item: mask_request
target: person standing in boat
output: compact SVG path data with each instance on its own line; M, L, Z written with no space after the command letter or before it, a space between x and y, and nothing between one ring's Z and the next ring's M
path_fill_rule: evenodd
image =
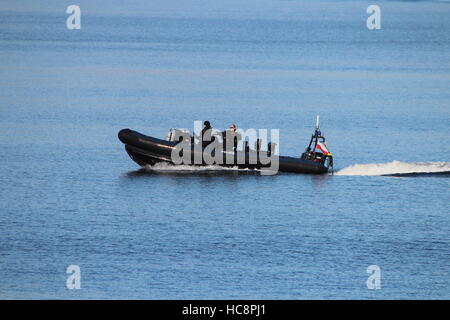
M204 121L204 126L200 134L199 140L200 139L202 143L202 147L204 148L212 142L212 129L211 125L209 121Z
M223 142L224 146L224 150L229 151L227 147L227 141L232 141L232 150L235 151L237 150L237 145L241 138L241 135L236 131L237 129L235 124L231 124L228 129L222 132Z

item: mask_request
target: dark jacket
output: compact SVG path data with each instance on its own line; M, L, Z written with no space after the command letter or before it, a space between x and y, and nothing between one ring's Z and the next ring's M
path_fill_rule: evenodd
M202 140L202 146L205 147L212 142L212 130L211 126L207 127L204 127L201 132L200 137Z
M224 146L224 150L226 150L227 138L233 140L232 147L233 145L233 151L236 151L238 143L241 137L239 133L230 130L226 130L222 132L223 142ZM228 150L226 151L230 151L232 150Z

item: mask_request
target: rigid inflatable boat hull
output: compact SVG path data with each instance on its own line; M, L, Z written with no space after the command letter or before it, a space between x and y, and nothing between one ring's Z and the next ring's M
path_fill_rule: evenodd
M141 166L152 165L162 162L174 164L171 158L172 151L178 143L156 138L144 135L138 132L128 129L124 129L119 132L118 137L125 145L125 149L131 159ZM291 157L283 156L279 156L279 166L278 170L281 172L308 173L313 174L322 174L328 172L328 168L323 163ZM253 151L247 152L237 151L234 156L234 164L216 164L221 166L230 167L236 166L243 169L259 169L271 166L269 165L264 165L258 162L256 164L249 161L249 159L257 157L257 152ZM237 156L245 157L245 163L238 163ZM198 165L206 165L204 164L195 164ZM192 157L194 152L193 150Z

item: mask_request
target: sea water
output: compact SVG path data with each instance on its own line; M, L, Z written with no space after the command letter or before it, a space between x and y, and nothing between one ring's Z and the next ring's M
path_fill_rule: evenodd
M66 4L56 1L0 3L0 298L51 299L386 299L449 299L450 295L449 125L450 121L450 3L443 1L376 1L381 9L381 30L367 30L367 1L140 1L122 2L78 1L81 11L81 30L66 28ZM208 120L221 131L234 122L239 128L280 129L279 154L299 157L308 143L317 113L321 115L321 129L335 158L335 175L281 174L267 177L251 171L160 167L140 169L127 155L116 134L122 127L162 138L171 127L192 128L193 120ZM71 265L79 267L79 289L70 289ZM369 284L374 274L379 280L378 290Z

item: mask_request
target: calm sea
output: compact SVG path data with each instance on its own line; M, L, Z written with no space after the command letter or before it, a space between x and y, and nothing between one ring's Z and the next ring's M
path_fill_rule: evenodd
M382 30L369 31L366 26L368 1L252 1L208 2L192 0L182 4L145 1L113 2L108 7L97 1L81 1L81 30L66 29L66 6L59 1L0 3L0 298L51 299L406 299L450 299L450 146L450 2L380 1ZM280 154L298 156L308 144L316 113L321 115L321 127L335 160L336 174L320 176L289 174L265 176L253 172L189 170L185 168L143 171L129 158L116 135L121 128L129 128L160 138L172 127L191 128L194 120L209 120L214 127L224 130L231 122L242 128L280 128ZM68 290L66 285L68 265L81 267L81 290ZM379 266L381 289L370 290L367 285L369 265ZM422 172L422 174L395 177L382 174Z

